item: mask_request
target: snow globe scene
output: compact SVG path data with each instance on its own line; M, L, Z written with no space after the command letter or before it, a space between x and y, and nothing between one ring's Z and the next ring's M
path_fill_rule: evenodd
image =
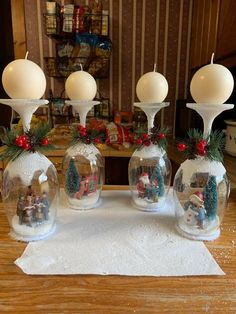
M47 137L45 137L48 127L40 126L36 129L28 131L20 135L16 135L14 131L9 131L4 141L6 149L1 158L5 159L11 157L3 173L2 190L2 195L4 207L11 229L10 235L17 240L27 241L39 240L48 236L55 230L55 221L59 198L59 184L56 169L49 159L40 153L40 150L50 146Z
M177 221L177 228L180 233L186 237L198 240L213 240L219 236L220 232L219 228L224 215L225 210L229 193L229 181L227 177L225 168L221 162L213 160L208 160L202 156L198 156L194 159L188 159L182 163L175 177L173 186L175 198L175 205Z
M144 140L143 145L135 151L130 160L129 165L129 185L131 193L133 206L139 209L147 211L156 211L163 207L166 199L170 184L171 174L171 164L164 149L155 144L151 143L149 139L148 140ZM165 134L161 132L161 137L163 142Z
M81 135L87 143L82 142L82 141L70 147L66 152L63 163L63 171L65 183L64 184L65 191L68 199L69 206L74 209L90 209L96 207L99 203L100 196L104 180L104 161L99 151L92 142L88 143L88 135ZM95 142L99 142L98 137L95 137ZM84 133L80 131L80 135Z
M224 111L233 109L234 105L225 103L232 93L234 86L234 82L232 74L227 68L222 65L213 63L214 54L213 52L210 64L199 69L194 75L190 84L190 90L192 97L196 103L188 103L187 107L193 109L202 117L204 128L203 132L193 129L188 132L188 137L178 144L178 150L185 153L187 159L181 165L175 176L173 187L176 207L177 225L177 229L182 235L191 239L200 240L213 240L219 237L220 233L220 225L225 211L230 190L229 181L227 177L226 170L222 163L223 159L223 152L225 145L225 134L221 131L212 131L212 125L216 117Z
M129 185L131 193L133 206L139 209L147 211L155 211L163 207L170 184L171 175L172 171L171 164L168 158L165 150L167 143L167 129L154 126L154 119L157 113L163 108L169 106L169 103L163 102L168 93L168 83L165 77L160 73L156 71L156 64L154 64L153 71L148 72L141 76L136 85L136 93L140 102L134 103L134 106L139 107L147 115L148 126L147 133L141 135L135 142L139 146L133 154L129 163Z
M80 123L74 127L72 136L73 140L70 147L67 150L63 162L64 186L70 208L84 210L94 208L99 204L100 196L104 179L104 160L99 151L95 145L103 142L105 138L105 134L95 129L86 129L86 118L88 113L94 106L99 104L100 102L93 100L97 92L97 85L95 80L88 72L84 71L82 65L80 65L82 70L71 73L65 82L65 90L70 100L66 101L66 104L71 105L73 109L79 116Z

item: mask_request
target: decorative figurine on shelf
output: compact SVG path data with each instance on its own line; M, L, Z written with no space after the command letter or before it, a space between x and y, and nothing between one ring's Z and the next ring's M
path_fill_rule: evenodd
M220 226L226 206L229 193L229 181L224 167L222 163L223 159L223 151L225 143L225 133L218 131L212 131L212 124L216 116L225 110L233 109L234 105L228 104L223 104L229 97L233 90L234 83L232 75L228 69L221 65L217 64L213 64L213 54L210 64L203 67L195 73L190 85L190 89L192 96L196 103L187 104L187 108L195 109L203 119L204 127L204 132L195 129L188 132L188 137L178 143L177 147L179 151L184 153L187 159L182 163L175 176L173 185L176 209L177 225L177 230L185 237L196 240L213 240L219 237L220 233Z

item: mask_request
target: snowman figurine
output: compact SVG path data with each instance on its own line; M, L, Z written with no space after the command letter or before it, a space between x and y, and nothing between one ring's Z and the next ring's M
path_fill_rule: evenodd
M184 214L184 221L187 225L194 226L199 227L197 228L203 229L203 224L206 217L206 211L204 207L204 198L202 193L198 191L189 196L189 201L186 202L184 206L185 213Z

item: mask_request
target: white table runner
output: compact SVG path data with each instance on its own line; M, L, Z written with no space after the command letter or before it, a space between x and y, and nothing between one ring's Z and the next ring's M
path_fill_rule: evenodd
M161 212L153 213L139 211L131 207L130 191L102 191L102 204L98 208L87 211L77 211L68 208L64 192L62 191L56 231L50 238L37 242L29 243L24 252L15 262L26 274L40 274L44 275L57 274L97 274L106 275L110 274L140 276L171 276L206 275L225 275L203 243L189 240L182 237L175 232L175 220L172 193L169 193L167 205Z

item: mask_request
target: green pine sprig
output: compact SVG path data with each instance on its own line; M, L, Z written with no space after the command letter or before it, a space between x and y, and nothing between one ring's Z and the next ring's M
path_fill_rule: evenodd
M145 133L141 134L138 138L135 138L134 142L136 145L140 145L149 146L152 142L152 144L157 145L164 150L166 150L166 147L168 143L167 137L168 133L169 132L167 127L154 127L150 129L150 133L149 134Z
M105 143L106 138L106 134L104 130L88 129L87 128L80 125L77 126L72 129L72 145L76 144L78 141L82 142L86 144L92 144L90 143L96 144Z
M14 160L18 157L24 152L27 151L33 153L37 151L39 152L47 150L54 149L53 145L49 144L47 137L47 135L50 130L50 126L47 124L42 122L36 126L38 127L33 128L26 132L13 130L8 131L1 139L5 147L3 151L0 155L0 160L7 160L11 159Z
M204 133L197 129L192 129L187 132L187 137L183 139L177 139L177 147L179 151L183 152L183 153L187 159L194 159L200 156L204 157L205 159L217 161L222 162L223 160L223 152L225 145L225 134L221 131L216 130L210 133L207 137L202 134Z

